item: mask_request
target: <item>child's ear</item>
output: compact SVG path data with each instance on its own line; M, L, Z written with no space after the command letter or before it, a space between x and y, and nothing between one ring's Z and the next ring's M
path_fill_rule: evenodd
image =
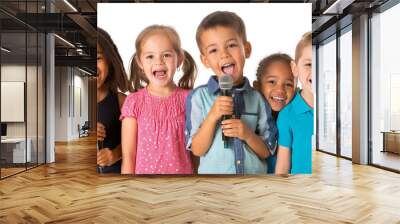
M185 59L185 56L184 51L180 51L182 52L178 55L177 68L181 66Z
M295 62L293 61L291 61L291 65L290 63L291 67L291 68L294 78L295 76L295 79L298 77L297 66Z
M260 85L258 81L256 80L254 81L253 82L253 88L258 91L260 91Z
M210 68L209 61L208 63L207 57L205 57L201 52L200 57L201 61L206 68Z
M138 56L136 55L135 54L134 59L141 70L143 70L143 66Z
M251 54L252 50L252 47L250 42L246 42L244 45L245 55L246 58L249 58Z

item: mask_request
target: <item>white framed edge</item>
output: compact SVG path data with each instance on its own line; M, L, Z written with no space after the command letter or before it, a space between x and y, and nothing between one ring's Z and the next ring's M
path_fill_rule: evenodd
M1 122L25 122L25 118L24 114L25 110L25 82L21 81L2 81L1 84Z

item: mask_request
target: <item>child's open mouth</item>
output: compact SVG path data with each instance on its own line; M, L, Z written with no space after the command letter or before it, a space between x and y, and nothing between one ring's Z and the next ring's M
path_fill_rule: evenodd
M235 68L235 64L231 63L227 64L224 64L221 68L222 72L225 74L233 75Z
M278 96L273 96L269 98L272 99L273 102L278 104L285 105L286 99L286 97Z
M154 72L153 70L153 75L158 79L163 79L167 77L167 73L166 72L168 71L164 70L155 70Z

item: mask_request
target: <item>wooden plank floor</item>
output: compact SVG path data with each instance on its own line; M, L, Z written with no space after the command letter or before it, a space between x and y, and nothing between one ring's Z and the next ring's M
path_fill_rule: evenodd
M173 223L343 223L400 223L400 175L368 166L351 165L351 162L318 152L314 153L314 174L307 176L295 176L287 178L271 176L257 176L235 177L224 176L202 177L151 177L105 176L97 175L95 171L95 142L93 138L84 138L83 140L64 144L57 144L56 163L39 167L21 174L0 181L0 223Z
M5 167L1 168L1 175L2 177L6 177L12 175L26 170L25 167L21 167L13 168L15 167L9 168L10 167L4 168Z

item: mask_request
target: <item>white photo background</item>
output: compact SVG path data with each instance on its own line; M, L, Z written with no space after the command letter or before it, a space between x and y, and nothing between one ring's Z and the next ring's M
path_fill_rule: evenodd
M183 48L189 52L195 60L199 71L195 84L195 87L206 83L211 75L213 75L211 69L206 69L200 61L200 53L196 43L195 36L197 27L203 18L214 11L229 11L234 12L242 18L245 23L248 41L252 44L252 54L245 64L244 75L252 82L256 77L256 71L259 61L266 56L277 52L286 53L294 58L294 52L297 43L305 32L311 31L311 3L282 4L260 3L160 3L99 3L97 7L98 11L97 22L98 26L108 32L116 45L122 58L126 70L129 76L129 66L130 60L135 50L134 45L137 36L145 27L155 24L166 25L175 28L181 39ZM175 74L174 80L178 81L182 74Z

